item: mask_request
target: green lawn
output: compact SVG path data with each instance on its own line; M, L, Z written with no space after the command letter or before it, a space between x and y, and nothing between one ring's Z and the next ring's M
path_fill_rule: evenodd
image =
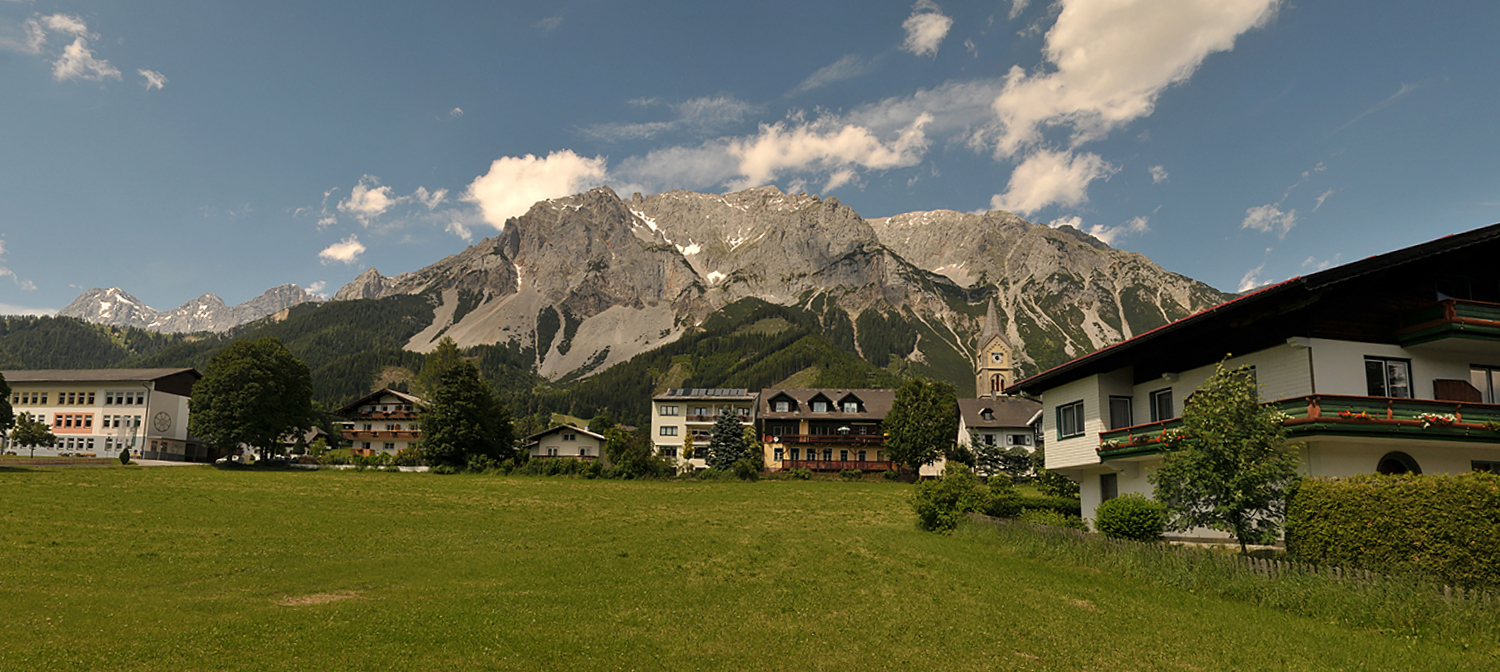
M1087 569L1051 566L970 536L946 537L917 531L906 503L908 484L774 481L755 483L629 482L386 473L221 471L206 467L0 470L0 670L396 669L937 670L1496 669L1496 651L1470 652L1323 623L1255 606L1142 585Z

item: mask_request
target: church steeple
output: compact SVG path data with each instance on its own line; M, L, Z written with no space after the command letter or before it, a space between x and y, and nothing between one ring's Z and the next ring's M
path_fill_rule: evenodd
M1014 381L1012 363L1013 353L1009 344L1003 334L995 301L991 298L989 303L984 325L979 337L975 363L976 385L976 397L1002 397L1004 388Z

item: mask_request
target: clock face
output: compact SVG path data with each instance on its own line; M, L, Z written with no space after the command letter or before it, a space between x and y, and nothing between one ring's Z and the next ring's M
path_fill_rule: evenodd
M993 362L997 363L1001 363L1003 360L1003 353L999 352L992 352L992 358Z
M172 427L172 419L170 415L165 412L158 412L153 419L153 425L156 430L160 432L166 432Z

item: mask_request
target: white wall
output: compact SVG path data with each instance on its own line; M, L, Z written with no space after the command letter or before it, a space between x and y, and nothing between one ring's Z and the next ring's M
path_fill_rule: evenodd
M1099 441L1098 434L1106 428L1101 418L1101 402L1107 395L1102 396L1098 376L1089 376L1045 391L1043 395L1043 420L1046 431L1046 468L1050 470L1099 464L1098 452ZM1057 407L1082 400L1084 407L1084 431L1082 435L1064 439L1058 438Z

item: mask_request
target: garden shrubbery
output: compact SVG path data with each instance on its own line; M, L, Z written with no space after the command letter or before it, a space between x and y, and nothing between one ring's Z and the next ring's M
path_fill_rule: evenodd
M920 481L912 494L912 506L918 516L920 527L928 531L951 532L970 512L1005 517L1021 510L1019 498L1010 483L998 480L988 485L981 482L965 464L949 461L940 479Z
M1308 479L1299 484L1292 494L1286 521L1286 546L1290 555L1304 561L1389 573L1414 572L1463 587L1500 587L1500 476L1476 472L1457 475L1367 475L1338 479Z
M1161 541L1167 522L1166 506L1137 493L1129 493L1101 503L1097 508L1095 514L1095 529L1109 537L1146 542Z

